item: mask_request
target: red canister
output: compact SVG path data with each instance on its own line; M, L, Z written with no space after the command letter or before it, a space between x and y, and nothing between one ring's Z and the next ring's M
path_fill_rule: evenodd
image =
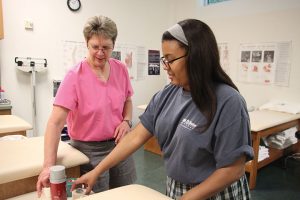
M67 200L66 187L66 180L65 167L61 165L57 165L50 167L50 186L51 196L51 200Z

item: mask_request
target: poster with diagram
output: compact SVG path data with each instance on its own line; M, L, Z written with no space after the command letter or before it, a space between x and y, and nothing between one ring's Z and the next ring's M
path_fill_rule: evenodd
M246 44L241 44L239 54L238 79L241 82L263 84L269 85L272 84L283 86L288 86L289 79L290 63L290 54L291 42L283 42L279 43L268 43Z
M220 63L223 70L229 75L230 71L229 58L229 51L228 44L226 43L218 43L219 54L220 58Z
M113 51L112 56L113 57L123 62L126 66L127 67L130 78L131 79L136 80L140 80L145 78L147 71L147 69L146 64L147 66L146 48L142 46L140 46L128 44L117 43Z
M137 80L144 79L147 73L147 55L146 48L142 46L133 45L127 44L116 43L113 51L111 57L112 57L121 61L126 65L130 78L130 79ZM63 41L63 66L65 73L69 70L79 62L87 56L87 50L85 42L75 41Z
M64 71L65 73L71 69L73 67L79 62L85 58L87 54L87 49L85 43L86 42L74 41L63 41L63 65Z

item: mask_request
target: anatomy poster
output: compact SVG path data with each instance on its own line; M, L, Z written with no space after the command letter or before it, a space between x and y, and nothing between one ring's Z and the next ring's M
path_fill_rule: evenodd
M249 44L240 44L238 75L238 80L242 82L264 84L274 84L283 86L287 86L289 81L290 59L290 52L291 42L286 42L284 43L271 43Z
M76 65L74 64L76 64L85 58L87 54L87 49L85 43L86 42L74 41L63 41L63 66L65 73L70 69Z
M147 52L145 47L136 45L124 44L116 43L111 56L112 57L121 61L126 65L130 78L130 79L137 80L144 79L147 74ZM75 41L63 41L63 63L64 71L66 72L74 66L79 62L86 57L88 49L87 48L85 42Z
M229 60L229 51L228 44L226 43L218 43L219 52L220 58L220 63L223 70L229 75L230 71Z
M131 79L136 80L140 80L145 78L147 69L146 66L147 62L146 49L145 47L141 46L126 44L117 43L113 51L112 56L113 57L123 62L126 66L127 67L130 78Z

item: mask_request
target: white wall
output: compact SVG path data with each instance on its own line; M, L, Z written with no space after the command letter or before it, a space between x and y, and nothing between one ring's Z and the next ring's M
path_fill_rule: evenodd
M184 1L176 0L175 20L178 21L187 18L197 18L207 23L215 33L218 42L227 42L230 49L230 76L237 85L247 102L248 106L258 106L269 100L278 98L287 100L300 102L300 25L300 0L234 0L206 7L200 6L199 1ZM237 81L238 53L240 43L280 42L284 41L292 41L292 46L290 80L288 87L270 86L255 84L250 84L242 83Z
M14 0L3 0L3 7L5 38L0 41L0 50L1 84L6 91L6 97L12 101L13 110L13 114L21 117L27 121L32 123L31 90L31 82L30 75L17 70L13 58L18 57L46 58L48 62L47 71L37 74L36 100L37 102L37 133L43 136L47 120L52 108L53 96L52 86L53 79L62 79L65 73L63 68L62 51L62 41L68 40L75 41L84 41L82 30L84 24L88 17L101 14L108 16L116 22L119 32L117 42L131 44L142 45L149 49L155 49L160 50L161 33L167 28L171 18L167 13L169 8L168 4L169 0L153 0L149 1L131 0L120 1L114 0L107 1L101 0L81 0L82 4L81 10L75 14L69 11L66 4L66 0L28 0L24 1ZM134 107L140 104L147 103L155 92L159 90L165 83L165 79L164 72L159 76L147 76L145 80L139 81L131 81L136 95L133 96ZM33 31L27 31L24 27L24 21L28 19L34 22L34 27ZM142 112L134 108L134 121L137 122L138 115Z

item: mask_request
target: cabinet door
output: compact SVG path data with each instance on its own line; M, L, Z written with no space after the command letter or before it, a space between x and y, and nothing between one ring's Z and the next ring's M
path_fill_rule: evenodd
M2 4L2 0L0 0L0 39L3 39L4 38L3 23L3 19Z

